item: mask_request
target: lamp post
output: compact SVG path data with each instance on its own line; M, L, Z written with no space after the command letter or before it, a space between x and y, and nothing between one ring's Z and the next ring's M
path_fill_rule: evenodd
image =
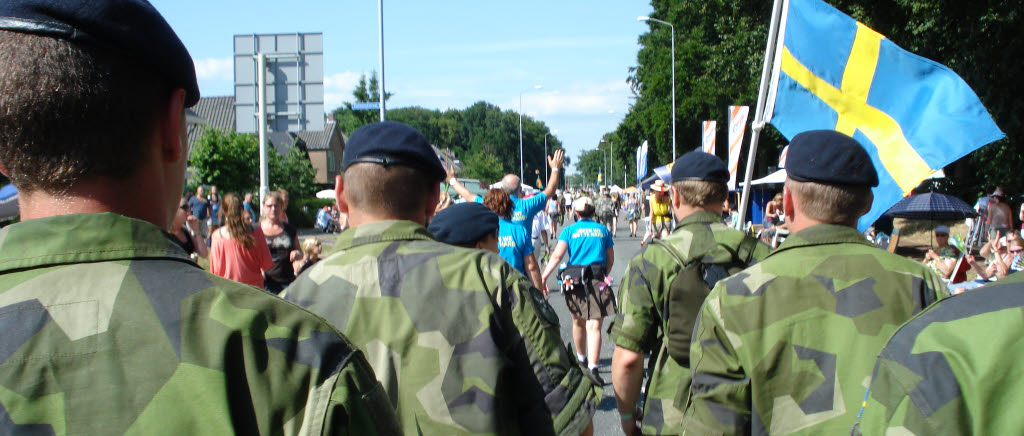
M671 30L671 58L672 80L672 155L673 163L676 159L676 129L675 124L676 120L675 109L676 111L675 96L675 83L674 50L674 27L671 23L646 16L639 16L636 21L643 21L654 22L664 24L669 26Z
M607 181L612 182L613 180L611 176L611 172L614 167L614 161L613 163L614 156L612 151L613 145L613 141L607 140L602 139L601 142L608 142L609 146L609 150L606 153L606 157L609 162L606 162L607 176Z
M524 165L523 144L522 121L522 94L530 89L523 89L519 94L519 141L520 163L520 182L524 181ZM533 86L533 89L540 89L543 87L539 84Z
M548 158L547 149L547 137L553 134L557 134L559 130L555 129L545 134L544 141L544 155L543 159L545 167L545 174L544 178L545 182L547 181L549 176L548 173L548 163L547 156Z

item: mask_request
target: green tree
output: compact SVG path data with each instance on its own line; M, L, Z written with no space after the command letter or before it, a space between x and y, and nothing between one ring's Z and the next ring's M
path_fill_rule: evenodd
M213 129L206 129L193 148L190 158L190 165L194 184L213 185L218 186L221 192L243 193L256 191L259 184L259 153L258 140L255 135L224 132ZM287 189L293 198L311 198L316 191L315 170L312 166L307 155L295 146L291 146L288 155L282 156L269 147L268 165L270 182L273 189L282 188Z
M478 179L489 184L500 180L505 174L502 170L500 161L493 153L489 153L485 150L478 151L469 153L463 160L463 169L460 176Z
M190 160L194 184L215 185L223 192L233 192L240 193L255 190L259 182L258 139L252 135L227 132L206 128L191 151Z
M312 166L307 153L293 144L286 155L282 155L271 149L269 153L270 157L268 164L270 182L273 188L283 188L287 190L290 198L306 199L313 198L317 190L316 177L316 171Z
M332 114L341 130L349 135L357 129L362 126L379 120L379 111L375 110L352 110L352 102L347 102L341 107L336 109ZM368 78L365 73L361 76L357 85L353 91L354 102L359 103L378 102L380 98L379 84L376 72L374 70ZM390 99L393 93L387 93L385 97L385 101Z

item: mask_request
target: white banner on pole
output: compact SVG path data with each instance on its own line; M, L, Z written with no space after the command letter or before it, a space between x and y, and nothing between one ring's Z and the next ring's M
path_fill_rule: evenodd
M786 166L786 162L788 153L788 145L786 145L781 152L778 164L778 168L783 170Z
M636 175L637 181L639 181L646 177L648 170L647 158L648 150L648 143L646 140L637 148L636 163L636 168L637 170Z
M742 140L745 132L745 128L749 110L749 106L729 106L729 125L728 132L729 142L728 165L730 176L728 186L730 190L736 189L737 175L742 145Z
M711 154L715 154L716 148L716 134L717 122L712 120L713 121L702 121L702 151Z

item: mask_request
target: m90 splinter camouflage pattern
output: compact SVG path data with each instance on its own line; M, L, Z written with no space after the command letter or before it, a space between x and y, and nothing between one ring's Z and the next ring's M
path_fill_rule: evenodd
M538 291L530 287L529 281L496 254L437 243L425 228L410 221L382 221L359 225L339 235L335 252L320 262L285 290L284 297L307 307L328 319L364 351L397 411L405 434L578 434L589 424L602 392L585 377L561 345L557 320Z
M876 362L869 393L861 420L854 434L875 435L1024 435L1024 414L1021 409L1024 392L1024 366L1020 363L1024 352L1024 273L1016 273L998 282L939 302L906 323L893 335Z
M203 272L156 225L106 213L58 216L25 221L0 230L0 376L0 434L165 434L188 435L260 434L398 434L397 418L362 354L335 329L308 311L259 290Z
M852 227L822 224L805 229L790 236L778 249L756 265L718 283L707 298L700 313L691 348L692 382L684 420L685 434L847 434L855 420L875 359L888 337L899 325L938 299L949 296L945 284L925 266L873 247Z

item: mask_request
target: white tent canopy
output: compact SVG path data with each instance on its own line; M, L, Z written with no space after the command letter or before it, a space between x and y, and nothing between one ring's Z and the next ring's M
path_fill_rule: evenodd
M777 184L784 183L786 180L787 174L785 169L781 169L776 172L762 178L751 181L751 185ZM739 185L744 186L745 184L741 182Z

